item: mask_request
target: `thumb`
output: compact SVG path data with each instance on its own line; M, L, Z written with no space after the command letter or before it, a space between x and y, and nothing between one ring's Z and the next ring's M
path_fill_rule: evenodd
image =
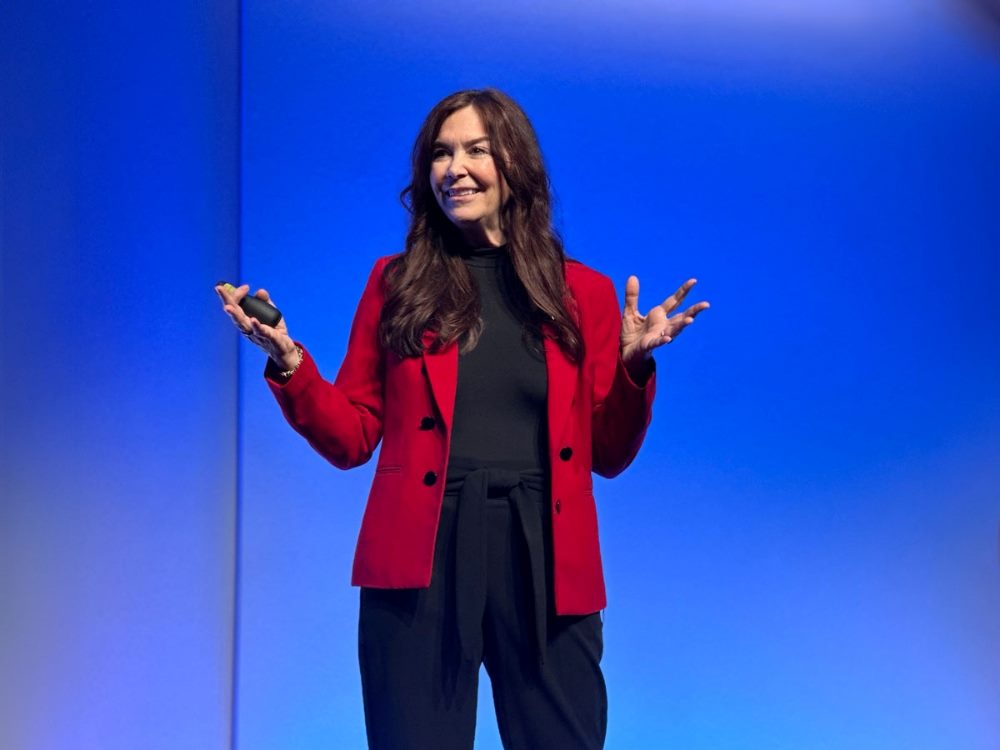
M638 314L638 305L639 281L636 275L630 275L627 280L625 290L625 312L631 311Z

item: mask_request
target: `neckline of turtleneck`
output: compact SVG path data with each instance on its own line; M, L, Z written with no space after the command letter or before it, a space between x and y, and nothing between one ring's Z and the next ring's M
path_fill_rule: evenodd
M462 258L467 264L481 267L488 266L493 266L497 264L502 256L506 254L507 246L505 244L498 247L492 246L488 246L476 248L464 248L460 254Z

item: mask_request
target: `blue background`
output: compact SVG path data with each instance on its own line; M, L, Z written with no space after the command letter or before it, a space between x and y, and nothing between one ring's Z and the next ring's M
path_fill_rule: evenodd
M262 380L263 355L236 340L210 289L219 277L266 287L330 379L339 367L356 302L375 257L400 250L407 219L397 200L416 128L435 101L458 88L497 85L520 101L537 127L555 188L557 221L570 254L612 277L621 297L628 274L639 275L643 312L691 275L712 306L679 341L657 352L659 385L652 426L638 459L623 476L596 484L609 595L604 664L610 697L608 748L1000 748L1000 431L1000 37L964 2L636 2L468 3L248 2L68 5L14 3L2 25L2 292L8 312L2 351L2 503L0 507L0 745L6 748L352 748L365 744L356 659L357 591L348 586L351 556L374 463L345 474L324 463L285 425ZM499 748L484 674L477 747Z

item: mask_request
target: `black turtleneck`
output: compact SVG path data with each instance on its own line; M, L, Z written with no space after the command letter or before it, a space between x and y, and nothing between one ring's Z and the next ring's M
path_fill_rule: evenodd
M518 313L519 283L511 269L505 246L465 250L461 256L478 287L484 328L475 349L459 356L458 378L450 452L452 456L473 460L483 465L519 469L547 467L546 404L547 382L545 359L540 340L533 345L523 323L525 313Z

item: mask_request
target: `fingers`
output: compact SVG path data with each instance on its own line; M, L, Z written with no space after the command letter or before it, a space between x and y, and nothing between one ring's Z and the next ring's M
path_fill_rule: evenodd
M280 350L278 346L279 333L272 327L262 323L257 318L252 317L248 318L249 329L243 333L247 339L270 355Z
M269 294L265 289L261 288L256 291L255 296L259 299L266 302L272 306L276 306L272 299L270 298Z
M626 298L621 339L623 352L630 352L629 357L637 351L645 354L660 346L670 343L689 325L693 323L698 315L711 306L707 301L701 301L689 306L684 310L671 315L680 305L697 282L694 278L688 279L671 295L661 304L650 309L645 317L638 313L638 296L639 286L637 277L631 275L626 282Z
M226 304L224 309L230 316L234 324L244 333L250 332L250 319L242 309L238 305Z
M627 280L625 291L625 313L631 312L638 315L638 305L639 281L636 275L630 275Z
M293 351L296 345L289 337L286 330L282 327L273 327L263 323L256 318L250 318L251 330L247 336L248 340L257 346L276 362L280 362L284 356Z
M223 309L229 316L233 324L239 332L245 335L250 335L252 331L251 319L247 317L240 308L227 304Z
M695 278L689 279L671 295L664 300L662 307L669 313L678 306L684 299L692 287L698 282Z
M696 316L704 310L710 307L708 301L702 301L691 306L681 313L673 317L672 321L677 321L678 327L673 335L676 337L680 332L684 328L694 322Z
M243 285L239 287L234 287L230 284L223 282L216 285L215 289L224 302L234 305L238 305L239 301L249 293L249 285Z
M706 301L701 301L687 308L681 315L683 315L687 324L693 321L696 316L701 312L710 307L710 304Z
M662 343L667 343L675 338L689 325L693 323L697 315L710 307L708 301L702 301L691 306L681 313L675 315L667 320L667 324L661 332L661 336L665 339Z
M244 285L237 288L227 283L221 283L214 286L223 303L223 309L230 317L235 327L243 334L250 335L251 329L250 320L239 306L239 302L249 293L249 285Z
M277 331L271 326L261 323L257 318L249 318L249 321L251 329L251 335L256 335L271 341L275 341L277 338Z
M288 329L284 318L280 319L276 326L265 325L259 320L247 314L239 304L249 293L249 285L235 287L223 281L214 286L222 302L224 311L229 317L235 328L253 343L271 354L289 346ZM254 293L254 297L275 307L274 303L266 289L261 288Z
M225 304L229 304L238 307L239 303L249 292L249 285L243 285L237 288L227 283L220 283L215 286L216 291ZM273 306L276 306L266 289L260 288L254 294L255 297Z
M634 351L645 353L650 352L660 346L669 343L672 339L667 330L656 332L643 335L636 343L631 345L632 351L623 350L623 356L627 359L634 354Z
M666 328L658 333L652 335L648 341L648 348L652 349L658 346L670 343L674 339L670 334L670 329Z

